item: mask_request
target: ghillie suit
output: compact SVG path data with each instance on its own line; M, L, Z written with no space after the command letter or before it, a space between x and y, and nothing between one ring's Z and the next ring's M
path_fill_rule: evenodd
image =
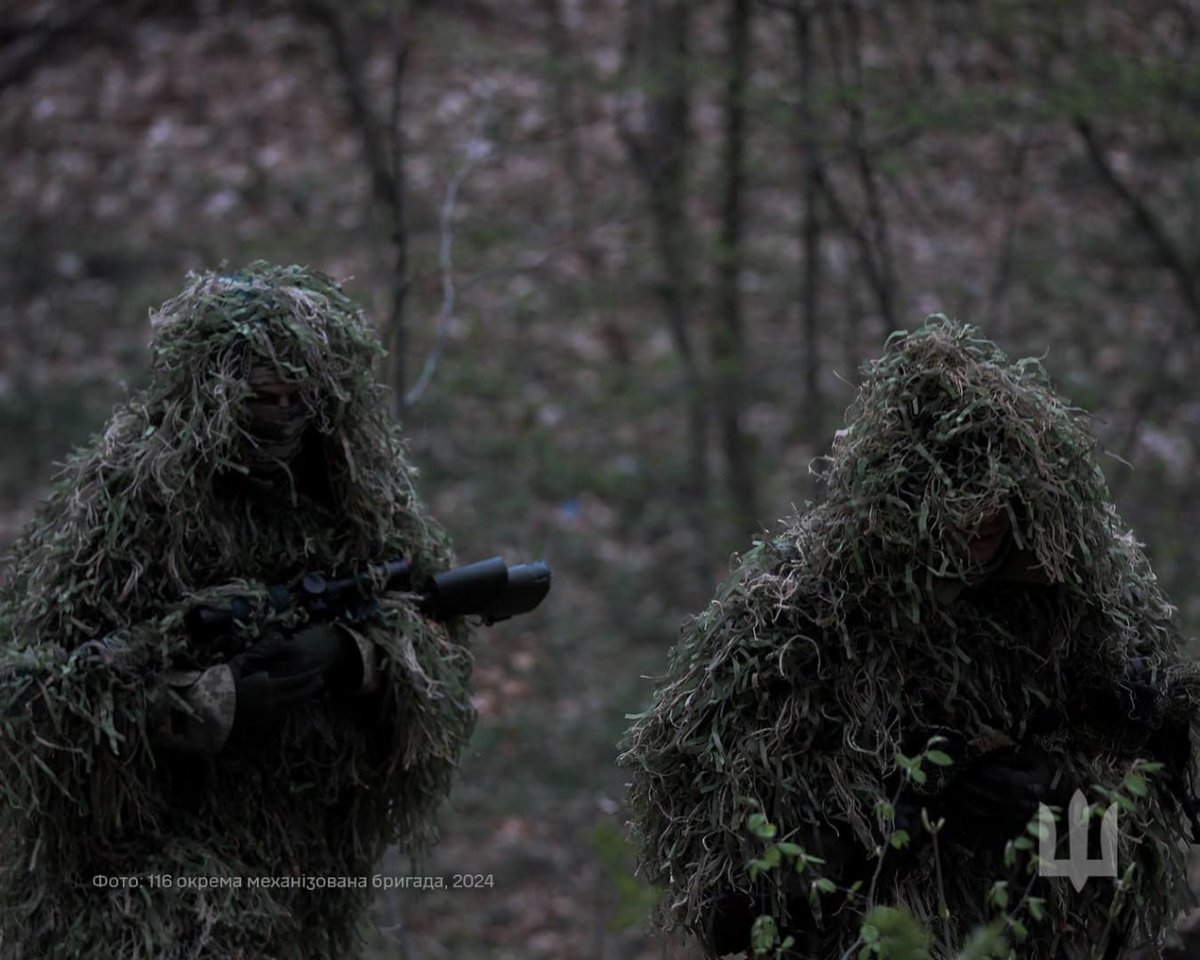
M407 557L419 574L445 569L452 560L445 536L413 492L413 471L370 364L381 348L358 310L333 281L308 269L257 264L233 276L197 275L154 315L150 384L116 409L103 433L71 457L52 494L18 544L0 605L6 647L0 667L0 787L5 799L0 822L0 956L33 960L86 956L133 958L339 958L357 955L375 865L389 843L416 853L434 839L433 813L446 794L475 717L468 690L471 660L462 623L430 623L405 596L385 596L377 618L355 629L377 652L383 683L371 697L315 698L271 730L233 740L211 755L182 755L159 745L155 733L165 710L187 710L167 678L217 665L257 639L253 625L222 641L196 639L183 625L186 610L239 595L263 597L266 587L312 571L346 574L386 559ZM250 369L265 369L294 390L307 424L296 458L262 479L263 443L248 443L247 409L255 404ZM172 889L155 888L151 874L172 878Z
M1112 506L1085 419L1055 396L1036 360L1012 361L969 328L938 317L917 332L890 338L883 358L865 367L865 380L827 463L827 499L745 554L708 609L686 624L654 703L628 732L622 762L633 769L630 802L644 876L667 889L660 921L693 929L715 950L745 949L752 917L768 912L797 932L797 955L838 958L856 942L873 877L876 903L904 906L940 938L939 957L961 946L971 930L996 915L986 902L993 880L1009 880L1013 906L1029 879L1003 863L1004 836L984 841L964 808L945 802L937 811L947 821L936 859L931 842L878 859L896 825L886 806L908 792L896 755L920 753L930 735L945 736L957 762L914 796L929 803L994 750L1031 749L1050 760L1056 788L1117 790L1138 755L1170 761L1132 813L1121 811L1118 865L1134 869L1121 898L1114 902L1113 881L1093 879L1077 894L1067 879L1038 879L1033 893L1047 898L1043 922L1023 914L1031 939L1014 947L1021 958L1079 958L1104 949L1113 932L1148 941L1168 927L1187 890L1180 849L1195 764L1189 738L1200 686L1194 666L1182 662L1169 606L1140 548ZM764 847L746 830L747 800L755 801L780 835L827 861L800 877L749 880L747 865ZM973 537L988 516L1001 518L1009 540L987 563L972 554ZM813 873L832 879L840 889L808 903ZM742 910L740 938L721 937L713 924L727 919ZM861 880L856 907L842 891Z

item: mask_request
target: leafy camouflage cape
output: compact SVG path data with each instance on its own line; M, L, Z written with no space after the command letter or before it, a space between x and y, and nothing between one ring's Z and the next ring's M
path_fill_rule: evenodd
M344 887L346 877L368 876L388 843L416 853L435 838L432 818L475 721L468 688L471 661L464 626L427 622L403 597L384 600L380 620L362 628L379 650L386 688L375 701L320 701L293 714L281 731L206 759L176 757L153 748L151 728L170 694L161 677L167 669L202 669L228 659L229 645L191 640L181 624L185 609L235 594L265 596L265 587L314 570L349 572L389 558L410 557L419 576L451 565L448 542L412 489L414 472L370 364L381 349L360 311L331 279L303 268L255 264L236 275L193 274L183 292L154 314L150 384L116 409L104 432L70 458L48 500L18 543L0 604L5 643L0 671L0 787L4 796L0 837L0 955L30 958L109 956L127 958L344 957L357 955L361 922L374 890ZM295 483L265 495L237 478L249 365L263 363L297 384L312 423ZM209 888L150 889L150 874L190 878ZM92 876L141 877L140 887L95 888ZM298 886L220 886L258 876ZM235 640L239 650L256 639L251 629Z
M896 796L898 751L913 755L934 732L981 744L1000 735L1042 747L1084 788L1118 788L1141 744L1068 708L1104 693L1124 698L1130 660L1137 656L1153 679L1153 723L1190 729L1197 699L1196 670L1182 660L1169 606L1140 548L1111 504L1086 420L1056 397L1036 360L1012 361L972 329L937 316L914 334L893 334L881 359L865 367L865 379L826 465L827 498L746 553L707 609L685 625L653 704L628 731L622 762L633 768L629 800L644 875L667 890L660 921L700 929L717 890L753 891L746 864L763 849L745 830L745 798L755 800L783 838L818 852L833 829L869 856L866 876L831 876L841 887L873 878L875 849L893 827L879 807ZM1185 822L1172 797L1158 783L1133 814L1122 812L1118 862L1135 868L1116 919L1151 937L1169 925L1186 887L1179 842ZM906 906L933 930L961 943L968 931L994 914L984 903L993 880L1011 879L1014 902L1025 883L994 854L959 851L941 857L949 924L937 920L938 882L930 847L880 891L878 902ZM1065 880L1045 882L1046 921L1028 921L1034 940L1016 949L1022 958L1083 956L1106 922L1112 881L1092 881L1078 896ZM966 599L967 537L995 509L1008 510L1021 566L1052 586L999 582L989 591ZM841 956L858 934L862 911L837 911L843 894L823 901L828 934L822 956ZM787 913L782 886L774 878L767 891L777 918ZM1194 759L1185 740L1176 766L1190 784Z

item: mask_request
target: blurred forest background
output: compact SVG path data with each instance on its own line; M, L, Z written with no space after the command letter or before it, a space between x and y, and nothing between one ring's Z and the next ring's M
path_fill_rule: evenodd
M806 467L840 425L864 359L878 355L887 334L938 310L977 324L1012 355L1041 355L1061 391L1094 415L1113 492L1178 607L1185 637L1200 627L1196 469L1200 423L1200 3L1195 0L427 0L3 0L0 4L0 554L29 517L61 457L96 430L144 374L149 310L181 288L186 271L259 259L310 264L344 280L392 350L385 367L431 505L453 534L460 558L549 559L556 589L540 613L478 634L478 730L443 818L445 841L420 873L492 873L495 887L473 891L393 891L377 901L377 957L653 959L664 949L643 930L649 895L631 878L614 747L631 713L646 704L681 619L708 599L732 552L816 493Z

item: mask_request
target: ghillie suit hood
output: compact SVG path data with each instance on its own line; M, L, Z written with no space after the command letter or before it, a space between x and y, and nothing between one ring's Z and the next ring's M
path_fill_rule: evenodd
M1116 514L1095 457L1096 445L1083 416L1056 397L1036 360L1011 361L968 327L937 317L915 333L892 335L883 358L865 367L865 379L826 465L827 498L744 555L707 610L685 624L654 702L628 732L622 762L633 768L630 803L645 876L668 891L660 920L699 930L722 889L758 898L781 919L789 907L782 882L750 883L746 865L763 850L745 827L749 799L790 840L816 854L841 849L822 870L843 889L860 880L864 898L893 824L887 810L903 781L896 755L920 752L930 735L947 736L961 755L976 756L999 744L1028 744L1048 752L1069 783L1117 791L1151 730L1182 732L1167 748L1179 777L1191 783L1193 760L1187 737L1200 690L1193 665L1182 662L1170 607L1135 539ZM1183 835L1183 805L1157 783L1135 812L1121 811L1119 864L1134 867L1124 905L1115 907L1115 921L1151 938L1168 925L1185 887L1178 838ZM1021 890L999 853L942 853L941 876L928 847L876 894L877 903L901 905L960 947L970 929L994 917L986 897L993 881L1009 879ZM1106 923L1112 884L1096 880L1077 895L1065 880L1047 882L1046 921L1027 920L1033 940L1016 948L1021 957L1085 956ZM863 916L838 893L825 897L821 956L839 956L854 945ZM992 564L972 562L968 542L985 518L1001 512L1008 517L1012 541ZM1150 681L1150 718L1140 727L1088 704L1129 702L1131 663ZM866 866L856 877L837 874L847 843ZM939 886L944 892L949 924L938 920Z
M475 717L469 695L470 658L463 625L429 623L403 596L383 598L378 619L360 628L379 651L384 684L378 696L352 702L322 700L292 714L280 731L206 759L180 758L155 749L148 731L172 694L161 679L166 671L206 668L229 659L229 643L194 639L182 625L186 610L239 595L264 597L270 584L291 583L307 571L346 574L390 558L407 558L420 576L451 565L447 540L412 489L413 470L370 364L382 350L359 310L334 281L309 269L255 264L236 275L198 274L154 315L150 383L117 408L103 433L70 458L51 495L19 542L0 599L0 621L7 643L0 666L0 786L6 799L0 836L0 955L31 958L109 954L126 958L352 956L357 950L360 923L374 892L367 878L388 844L417 853L434 838L433 813L446 794ZM295 388L308 422L302 450L281 482L264 487L245 467L252 366L266 367ZM148 889L150 874L190 878L188 889ZM141 878L140 887L94 888L92 876ZM232 641L241 650L260 635L249 627Z

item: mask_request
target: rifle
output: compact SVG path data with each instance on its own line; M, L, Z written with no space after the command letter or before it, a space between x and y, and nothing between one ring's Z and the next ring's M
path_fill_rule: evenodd
M266 602L235 595L223 606L197 606L186 613L185 623L194 636L218 640L231 638L237 624L248 624L269 613L281 614L293 610L305 610L310 622L341 619L358 624L380 616L379 592L417 593L416 606L425 614L438 620L477 615L488 625L533 611L548 594L551 583L551 568L542 560L509 567L501 557L495 557L435 574L414 590L411 566L406 560L391 560L345 578L329 579L319 573L304 574L296 588L278 584L268 588ZM0 685L19 680L27 681L5 708L16 711L36 693L42 668L16 663L0 669ZM63 650L61 660L92 656L112 664L125 650L124 642L111 636L86 641L68 654Z
M298 609L306 612L310 621L341 619L357 624L379 616L378 592L405 592L418 594L416 605L426 615L439 620L465 616L480 616L487 626L534 610L546 596L551 586L551 570L545 562L537 561L509 567L501 557L493 557L434 575L415 589L410 564L402 559L387 561L345 578L330 579L319 573L306 573L295 588L280 584L267 588L266 610L251 598L236 595L221 607L201 606L190 610L185 621L195 635L212 638L230 634L237 624L250 623L266 612L279 614Z

